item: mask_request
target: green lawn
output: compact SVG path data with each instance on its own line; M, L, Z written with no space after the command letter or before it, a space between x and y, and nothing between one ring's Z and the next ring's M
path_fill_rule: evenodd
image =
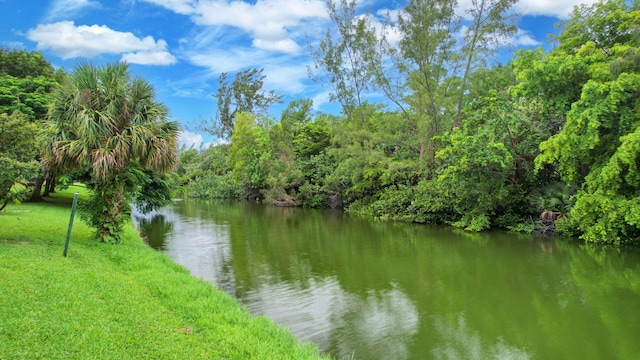
M167 256L146 246L131 226L127 226L124 244L118 245L101 244L93 240L91 230L76 217L67 258L62 256L73 192L85 190L76 186L57 194L53 202L10 205L0 215L0 359L321 359L314 345L300 345L290 333L263 317L253 317L231 297L208 283L190 276L188 271L172 262Z

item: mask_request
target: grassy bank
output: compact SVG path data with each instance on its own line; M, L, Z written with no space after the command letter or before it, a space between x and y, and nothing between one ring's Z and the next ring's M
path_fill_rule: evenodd
M0 216L0 359L313 359L320 358L314 346L299 344L290 333L263 317L253 317L231 297L202 280L195 279L183 268L175 264L165 255L146 247L132 227L127 227L125 241L121 246L96 243L89 228L76 217L67 258L61 256L70 213L71 194L79 189L73 188L56 195L55 203L9 205Z

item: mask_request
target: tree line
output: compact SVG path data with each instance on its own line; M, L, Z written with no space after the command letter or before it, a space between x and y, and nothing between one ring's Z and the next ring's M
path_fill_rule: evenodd
M98 191L84 214L104 241L117 241L127 203L134 202L148 210L168 202L171 189L193 198L209 199L224 198L257 200L280 206L331 207L379 219L451 225L475 232L493 227L522 231L555 231L590 242L627 243L640 241L639 153L640 33L640 1L608 0L575 7L569 20L562 22L552 50L518 50L506 65L489 63L505 40L517 31L511 12L515 0L473 0L462 18L456 11L456 0L410 0L402 11L388 15L383 25L373 24L370 14L356 15L355 0L326 1L332 25L318 44L311 48L313 63L309 70L312 79L330 88L330 100L341 107L340 115L315 112L311 99L292 100L277 119L266 111L283 96L264 89L262 69L249 69L220 76L216 116L200 125L227 143L203 149L181 149L176 157L177 124L167 121L165 108L155 100L150 84L131 77L124 63L97 68L85 63L69 74L55 70L37 53L3 50L0 57L0 196L6 201L38 197L71 180L82 180ZM29 179L36 178L36 186L28 188Z
M314 64L310 69L311 78L331 88L331 100L342 107L340 116L315 112L310 99L291 102L276 120L251 104L269 105L281 99L277 95L262 90L263 71L254 69L238 73L232 83L225 73L221 78L216 117L202 127L231 143L200 150L183 149L173 180L187 196L198 198L232 198L258 200L282 206L333 207L375 218L433 224L447 224L473 231L497 227L520 231L556 231L592 242L622 243L640 240L638 109L640 78L640 2L609 0L575 7L569 20L560 23L561 32L553 36L554 48L545 52L541 48L515 51L511 62L490 66L489 61L505 39L516 31L510 9L515 0L474 0L463 18L456 14L456 0L411 0L398 15L389 14L385 26L374 26L369 15L356 15L355 1L326 2L333 25L312 52Z

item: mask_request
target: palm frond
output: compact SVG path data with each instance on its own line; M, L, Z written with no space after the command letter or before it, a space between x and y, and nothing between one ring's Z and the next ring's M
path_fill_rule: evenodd
M96 178L104 182L117 175L134 161L138 162L142 167L161 172L173 169L177 162L177 142L179 127L177 123L167 121L168 112L165 106L155 100L155 93L151 84L140 78L131 78L127 64L118 63L97 67L90 63L82 63L72 73L68 80L58 89L49 114L49 120L56 135L52 140L46 160L49 165L67 168L78 168L91 165Z

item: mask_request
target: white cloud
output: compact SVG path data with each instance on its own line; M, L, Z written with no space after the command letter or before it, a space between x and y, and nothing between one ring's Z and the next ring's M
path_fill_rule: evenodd
M510 42L511 45L520 46L538 46L543 44L539 41L533 38L529 32L521 29L518 29L518 30L517 34L513 36Z
M235 48L223 48L207 51L203 49L195 49L187 51L186 55L191 62L195 65L207 68L215 75L225 72L234 72L245 68L256 67L262 67L266 63L273 60L265 51L257 51L239 46Z
M11 49L26 49L26 48L25 44L19 41L2 41L1 44L5 47Z
M260 39L254 39L253 44L256 48L271 51L275 51L296 54L294 53L299 53L301 49L299 45L290 39L286 39L271 41Z
M329 104L331 103L330 98L330 92L328 91L324 91L319 93L318 93L312 98L314 111L315 110L320 110L323 106L324 105Z
M242 1L215 0L142 0L190 17L191 21L197 25L189 34L180 39L180 57L194 65L206 69L206 73L175 85L175 95L201 98L203 94L211 94L208 90L212 84L217 84L217 79L222 72L229 73L231 80L237 71L250 68L263 68L265 77L264 90L272 90L281 95L297 95L308 90L307 85L309 81L306 65L309 60L304 47L306 43L324 35L326 29L328 17L323 0L258 0L253 3Z
M168 65L175 64L177 61L175 57L170 53L166 50L167 46L166 42L163 40L158 40L157 45L157 50L141 51L134 52L130 53L126 53L122 55L121 60L130 63L138 64L143 65Z
M140 38L129 32L121 32L110 29L106 26L94 25L89 26L85 25L76 26L73 21L63 21L51 24L41 24L27 32L27 38L37 43L37 50L49 50L56 55L64 59L79 57L92 57L104 54L122 54L122 60L145 65L169 65L177 62L176 58L167 51L167 43L163 40L156 41L150 36Z
M542 45L542 43L531 36L530 32L520 29L518 29L516 34L508 36L497 36L493 42L492 40L492 44L494 44L499 48L503 48L503 50L510 48L514 49L521 47L533 47ZM461 33L456 36L462 36L465 34ZM464 26L463 29L465 31L468 29Z
M80 14L84 10L92 8L100 8L100 3L96 1L84 0L55 0L49 8L44 18L44 22L50 22L58 20L68 20Z
M177 13L187 15L192 14L194 6L197 1L191 0L141 0L144 2L151 3L171 10Z
M403 10L404 9L380 9L376 11L376 15L380 17L386 17L388 16L391 21L391 22L396 23L398 17L402 14Z
M295 29L306 25L306 20L315 18L326 19L328 15L323 1L317 0L259 0L252 4L242 1L210 0L142 0L171 10L177 13L190 16L194 23L204 26L229 26L243 30L252 37L254 47L265 50L293 54L298 54L302 50L300 46L291 35L295 33Z
M230 80L233 80L234 73L241 70L251 68L264 68L264 90L274 90L277 94L292 95L302 93L305 89L304 83L309 81L306 62L296 57L291 57L286 55L274 56L266 51L238 47L209 53L196 51L188 52L186 56L192 64L208 69L208 73L205 78L217 80L218 76L224 72L230 74ZM204 77L200 76L195 82L201 82Z
M187 130L181 130L179 134L179 148L183 148L190 149L188 148L201 149L204 144L204 140L201 134L194 133Z
M527 15L536 16L540 15L554 17L561 19L568 19L574 7L574 6L582 4L593 4L599 0L520 0L513 6L513 10L521 15L525 16ZM458 14L465 15L465 10L472 7L472 0L458 0Z
M265 66L264 71L266 77L264 80L264 85L265 89L274 89L277 93L291 95L296 95L302 93L305 89L304 82L308 80L308 73L306 65L302 63L294 64L288 64L277 64Z
M520 0L514 5L514 9L522 15L542 15L556 17L561 19L565 19L569 18L573 9L577 5L584 4L589 5L595 3L600 0Z

